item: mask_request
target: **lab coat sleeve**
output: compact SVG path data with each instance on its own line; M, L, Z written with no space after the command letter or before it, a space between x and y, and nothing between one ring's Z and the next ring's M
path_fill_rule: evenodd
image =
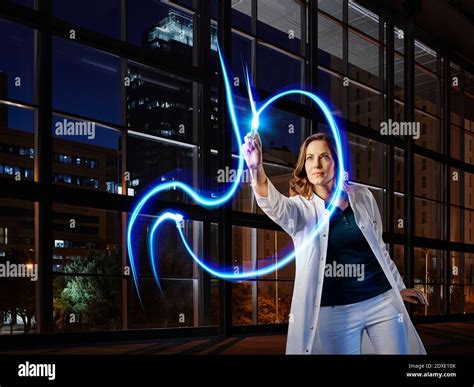
M294 237L303 224L303 220L301 214L301 210L299 204L295 201L296 197L287 197L279 192L267 177L268 189L268 193L267 197L260 196L255 190L253 183L252 186L257 203L262 210L276 223L282 227L291 237Z
M389 253L386 248L386 245L382 237L383 230L383 226L381 217L377 202L374 196L371 191L367 189L368 193L370 197L374 218L376 225L377 239L383 252L384 257L391 272L395 280L400 291L406 288L402 278L394 262L391 258Z

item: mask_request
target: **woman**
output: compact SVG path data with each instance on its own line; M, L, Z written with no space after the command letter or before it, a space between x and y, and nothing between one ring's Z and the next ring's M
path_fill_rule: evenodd
M382 222L376 201L370 190L362 186L345 183L341 197L330 220L323 223L321 231L312 241L299 248L307 239L317 222L328 214L326 207L331 200L335 190L338 167L337 153L332 139L324 134L316 134L309 137L302 144L296 167L290 182L290 198L279 193L267 177L262 164L262 145L258 134L252 139L248 133L241 148L252 178L252 185L258 204L265 213L292 237L296 252L296 269L286 349L286 354L357 354L374 352L380 354L426 354L425 349L410 319L403 301L426 304L426 299L421 291L406 288L394 263L390 258L382 238Z

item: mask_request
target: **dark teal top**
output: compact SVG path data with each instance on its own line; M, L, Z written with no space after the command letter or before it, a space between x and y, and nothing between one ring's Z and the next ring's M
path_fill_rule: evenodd
M337 206L330 220L329 236L324 280L322 293L321 306L347 305L369 299L389 290L391 286L384 273L377 259L371 249L364 235L356 224L352 208L349 206L343 211Z

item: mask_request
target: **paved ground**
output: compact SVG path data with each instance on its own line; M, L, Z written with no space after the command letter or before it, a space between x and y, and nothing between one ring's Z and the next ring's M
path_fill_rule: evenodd
M109 354L119 355L124 354L217 354L238 355L249 355L284 354L286 335L259 335L247 336L238 336L226 339L215 337L188 339L170 339L87 344L83 345L69 345L0 350L0 354L49 354L53 355L64 354L98 355ZM425 324L417 325L417 329L426 347L428 354L439 355L474 355L474 321L469 322L460 322Z

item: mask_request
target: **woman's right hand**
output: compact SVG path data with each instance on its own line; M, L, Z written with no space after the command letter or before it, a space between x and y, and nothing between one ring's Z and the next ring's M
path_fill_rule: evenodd
M261 140L258 134L258 132L252 140L249 132L244 138L244 143L241 148L248 168L251 172L257 171L262 164L262 145Z

